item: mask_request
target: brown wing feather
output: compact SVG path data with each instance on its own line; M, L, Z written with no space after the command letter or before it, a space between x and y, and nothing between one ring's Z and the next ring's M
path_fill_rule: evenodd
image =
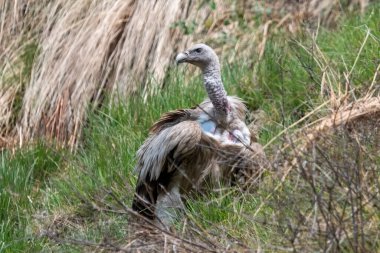
M150 129L150 132L153 133L157 134L159 132L163 129L174 125L180 122L180 121L184 121L189 119L191 114L191 110L187 109L178 109L180 110L171 111L162 115L160 119L156 122L153 125Z
M154 206L157 200L158 195L162 189L168 186L172 178L176 172L176 167L191 154L196 148L201 138L202 133L198 123L190 120L180 121L187 118L188 113L185 109L173 112L167 113L152 127L151 134L138 151L137 154L137 160L136 170L139 174L139 176L136 188L136 193L132 208L141 214L149 218L154 218Z

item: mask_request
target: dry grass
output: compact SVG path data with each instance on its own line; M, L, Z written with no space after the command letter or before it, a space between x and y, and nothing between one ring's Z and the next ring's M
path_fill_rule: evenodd
M106 90L119 98L145 87L152 80L162 81L175 53L188 45L189 38L183 38L179 29L171 27L175 21L200 16L201 12L187 12L193 5L179 1L170 2L162 1L157 3L150 1L56 1L44 5L37 1L3 1L2 18L2 47L12 41L14 45L4 49L1 59L4 84L0 87L13 86L12 90L22 89L21 83L8 84L9 77L16 77L20 74L6 68L13 68L21 60L17 58L25 40L26 29L31 29L35 36L30 36L40 44L40 53L35 61L29 82L25 88L19 122L18 134L25 140L43 135L73 146L80 135L87 109L99 106ZM3 91L1 101L8 110L12 114L13 98ZM40 17L45 22L34 24L35 18L28 15L34 9L41 6L45 7L33 14ZM12 128L9 118L15 114L1 120L2 124Z
M26 65L22 58L26 48L33 38L35 33L41 28L41 20L37 18L42 11L47 1L13 1L1 0L0 3L0 109L0 136L6 136L10 137L15 126L16 119L18 116L18 104L24 94L22 93L23 87L28 80L30 73L26 73Z
M379 166L380 134L379 130L380 116L379 97L359 102L354 106L339 110L339 112L323 119L319 124L305 132L300 144L296 144L298 139L286 141L287 152L282 153L277 161L281 165L277 167L282 177L281 186L276 187L277 192L271 194L276 200L273 205L280 208L276 216L277 223L288 223L286 239L283 243L293 250L300 251L314 249L329 252L347 251L360 252L369 252L379 248L377 240L378 236L379 210L378 202L380 190L378 164ZM285 185L292 185L291 194L284 191ZM284 212L288 212L288 219L283 216ZM294 207L294 203L299 203Z
M15 98L16 88L10 87L7 89L4 88L0 90L0 132L0 136L6 135L10 130L9 127L11 127L10 123L12 118L12 106L14 98Z
M186 10L191 7L179 1L170 2L162 1L156 3L149 1L56 1L50 8L46 23L40 41L42 47L32 75L31 85L27 87L23 104L22 132L27 139L46 134L63 142L67 141L71 147L75 144L85 121L86 110L96 107L101 104L106 90L118 98L137 90L146 88L145 86L151 79L160 80L164 77L166 70L178 47L185 47L187 40L183 40L178 29L170 29L171 25L178 19L186 19Z

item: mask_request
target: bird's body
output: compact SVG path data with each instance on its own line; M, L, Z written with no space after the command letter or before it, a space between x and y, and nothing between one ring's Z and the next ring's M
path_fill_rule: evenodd
M204 82L209 98L193 109L176 110L163 115L152 127L148 138L137 152L137 160L136 170L139 175L133 205L133 209L146 217L153 219L157 218L167 225L172 222L175 210L183 208L182 197L191 192L201 190L205 182L217 184L223 181L230 182L238 180L236 175L257 169L257 161L265 156L260 146L256 143L253 150L250 133L244 121L246 113L246 107L240 99L227 96L221 80L219 62L213 50L204 44L198 44L188 51L177 56L177 62L185 61L196 65L203 70ZM206 61L199 60L206 54ZM196 54L194 58L188 57L192 53Z

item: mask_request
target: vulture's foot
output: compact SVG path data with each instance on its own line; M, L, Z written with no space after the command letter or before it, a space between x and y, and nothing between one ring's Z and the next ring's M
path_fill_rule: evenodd
M160 194L157 199L156 208L155 213L156 211L156 218L159 225L163 226L168 229L177 221L181 218L181 214L185 208L184 203L182 202L180 193L178 187L173 187L171 190Z

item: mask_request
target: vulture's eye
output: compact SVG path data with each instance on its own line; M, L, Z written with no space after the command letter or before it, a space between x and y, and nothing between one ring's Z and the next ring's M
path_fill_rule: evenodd
M201 53L202 52L202 48L198 48L194 50L196 51L194 52Z

